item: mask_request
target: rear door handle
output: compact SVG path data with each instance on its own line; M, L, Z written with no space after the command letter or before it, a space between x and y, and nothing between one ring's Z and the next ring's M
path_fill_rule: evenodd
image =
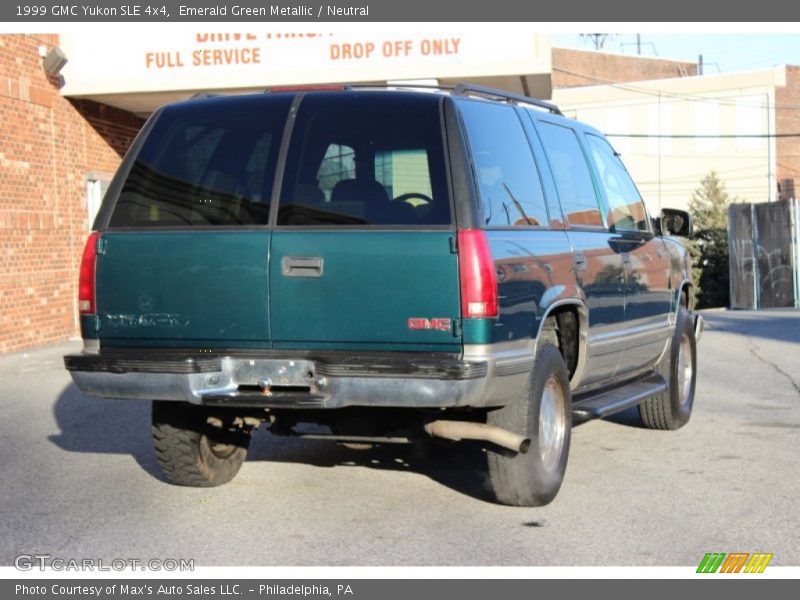
M284 256L281 260L281 272L284 277L322 277L324 269L324 261L322 257Z

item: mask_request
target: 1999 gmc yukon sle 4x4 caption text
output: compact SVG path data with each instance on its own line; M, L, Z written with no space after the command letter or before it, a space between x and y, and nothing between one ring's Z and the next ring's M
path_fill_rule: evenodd
M78 388L98 397L152 400L152 429L157 459L169 483L210 487L231 481L244 461L252 431L260 425L280 435L308 435L303 423L326 425L331 439L354 445L425 441L433 437L484 444L490 489L499 503L540 506L554 499L565 476L572 424L638 406L646 427L677 430L691 417L696 375L696 341L702 322L692 315L691 267L685 246L664 234L689 235L691 224L687 213L668 209L652 220L619 157L600 132L563 116L551 103L463 84L453 89L358 88L280 91L243 96L195 99L162 107L147 121L111 183L85 248L80 273L80 310L84 351L64 358Z

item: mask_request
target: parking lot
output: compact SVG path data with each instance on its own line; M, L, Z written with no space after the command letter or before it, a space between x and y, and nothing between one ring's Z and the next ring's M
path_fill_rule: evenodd
M0 357L0 450L0 565L11 565L18 554L45 553L64 558L192 558L197 566L220 565L697 565L706 552L773 552L772 565L800 565L800 534L796 525L800 495L800 311L705 312L706 330L699 345L699 377L693 419L679 432L654 432L640 427L636 411L621 414L612 422L591 422L575 428L566 480L555 502L544 508L509 508L488 503L481 478L470 466L483 459L480 450L449 448L429 455L404 446L355 451L326 442L278 438L258 431L245 466L232 484L212 489L178 488L161 481L151 446L148 404L129 401L109 401L84 396L72 385L60 356L81 346L77 342Z

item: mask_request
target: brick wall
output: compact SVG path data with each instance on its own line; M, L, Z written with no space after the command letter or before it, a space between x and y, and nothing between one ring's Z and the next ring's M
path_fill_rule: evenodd
M800 66L787 66L787 85L776 89L776 134L795 134L800 133ZM800 137L780 137L776 139L777 161L776 175L778 181L781 185L781 199L793 197L800 197Z
M65 100L59 93L57 80L46 78L38 52L40 44L49 48L58 43L58 35L0 35L0 247L0 353L61 341L77 333L76 306L78 266L88 230L86 180L90 172L113 173L143 121L128 112L86 100ZM687 62L559 48L552 48L553 88L676 77L696 74L696 65ZM800 133L800 67L788 67L788 86L777 90L777 133ZM777 138L777 180L794 179L797 194L800 187L800 138Z
M0 353L63 340L77 333L75 302L79 262L88 227L86 200L86 179L89 172L113 173L142 123L141 119L123 111L88 101L70 102L59 95L57 80L46 77L38 51L40 45L51 47L59 42L57 35L0 35L0 209Z
M554 89L560 88L590 86L613 82L618 83L630 81L639 81L697 75L697 65L690 62L591 51L561 48L552 48L552 85Z

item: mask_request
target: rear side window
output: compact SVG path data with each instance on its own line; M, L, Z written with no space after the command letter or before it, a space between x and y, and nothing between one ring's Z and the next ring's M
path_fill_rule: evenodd
M589 142L590 153L601 185L605 193L609 208L608 223L618 229L641 231L649 231L645 206L635 185L619 157L610 144L605 139L589 133L586 137Z
M515 111L508 106L474 101L467 101L460 104L468 135L482 201L484 221L487 226L544 226L548 224L548 217L540 179L532 153L521 123Z
M267 99L263 97L212 100L169 107L162 112L139 153L123 186L109 221L109 227L171 227L255 225L267 225L278 149L291 99L289 95Z
M281 191L277 222L278 226L426 226L449 225L451 220L440 119L440 97L407 94L322 92L308 94L301 102L292 134Z
M538 127L553 175L564 215L568 222L574 226L604 226L591 176L586 160L575 133L572 129L539 120Z

